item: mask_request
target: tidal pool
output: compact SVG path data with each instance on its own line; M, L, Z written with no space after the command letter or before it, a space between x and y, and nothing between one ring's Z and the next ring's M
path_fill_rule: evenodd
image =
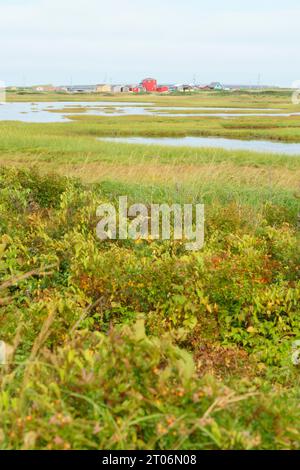
M112 137L100 138L96 140L117 143L137 144L146 145L172 146L179 147L206 148L220 148L230 150L245 150L259 152L283 154L293 156L300 156L300 143L286 143L261 140L241 140L225 138L211 137L194 137L189 136L185 137L174 138L136 137L124 137L116 138Z
M72 115L81 114L88 115L103 116L112 115L110 116L143 115L174 117L214 117L231 118L245 116L280 116L284 117L294 115L300 115L300 113L285 113L275 109L253 108L234 108L200 107L164 107L154 106L153 103L115 102L96 101L94 102L45 102L27 103L17 102L0 104L0 121L16 121L42 123L53 122L67 122L71 120Z

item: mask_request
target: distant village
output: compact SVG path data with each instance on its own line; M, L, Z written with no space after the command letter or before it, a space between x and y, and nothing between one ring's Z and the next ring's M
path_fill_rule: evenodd
M159 93L164 94L169 93L180 92L184 93L187 92L210 91L214 90L219 91L230 91L251 88L260 88L257 86L235 85L223 85L219 82L213 82L207 85L185 84L159 84L155 78L145 78L138 84L110 84L106 83L94 85L71 85L63 86L43 85L39 85L28 87L6 87L7 91L17 91L21 89L30 92L58 92L74 94L77 93L106 93L110 94L129 93L133 93L137 94L142 93Z

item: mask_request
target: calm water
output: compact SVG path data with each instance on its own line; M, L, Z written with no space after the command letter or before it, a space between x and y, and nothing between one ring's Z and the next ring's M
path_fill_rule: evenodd
M104 116L143 115L148 115L172 117L180 117L205 116L229 118L229 117L250 116L289 116L292 114L282 113L278 113L278 109L250 108L239 108L193 107L154 107L152 103L106 102L101 102L48 102L26 103L10 103L0 104L0 120L43 123L52 122L67 122L72 114L77 114ZM75 109L72 113L72 108L79 108L83 108L83 112L78 113ZM172 111L182 111L182 113L172 115ZM201 111L215 111L208 114L204 112L198 113L199 109ZM188 114L184 111L195 111L195 113ZM300 113L295 113L292 115L300 115ZM69 112L64 112L66 108ZM234 113L229 111L236 111Z
M0 121L16 121L41 123L54 122L65 122L70 121L67 116L79 114L109 115L138 114L145 114L144 108L149 104L145 103L139 103L135 104L122 102L101 102L53 102L19 103L5 103L0 105ZM84 113L79 113L74 109L74 113L70 112L73 108L81 108L92 108L96 107L100 109L88 109L88 111ZM64 113L64 109L68 109L68 112ZM107 112L109 108L113 113ZM58 112L53 112L54 110L58 110Z
M155 138L133 137L126 138L100 138L97 140L118 143L156 145L183 147L204 148L219 148L231 150L248 150L257 152L274 153L295 156L300 156L300 143L287 143L258 140L242 140L222 138L206 137L194 137L172 138Z

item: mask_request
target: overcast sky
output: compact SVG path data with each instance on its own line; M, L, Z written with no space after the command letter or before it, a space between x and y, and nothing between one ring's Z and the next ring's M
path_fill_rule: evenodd
M248 2L233 0L46 0L0 0L0 79L9 84L24 85L48 83L59 84L74 84L112 82L138 82L145 76L154 76L161 82L189 83L195 79L200 83L219 81L226 83L257 84L259 77L263 84L289 85L300 78L299 50L300 46L300 0L252 0Z

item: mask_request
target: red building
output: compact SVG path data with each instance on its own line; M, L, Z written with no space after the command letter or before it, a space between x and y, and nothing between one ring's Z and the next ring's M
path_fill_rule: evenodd
M146 92L153 92L157 91L157 82L155 79L151 78L147 78L142 81L142 85Z
M167 86L158 86L156 90L156 91L160 93L164 93L169 91L169 87Z

